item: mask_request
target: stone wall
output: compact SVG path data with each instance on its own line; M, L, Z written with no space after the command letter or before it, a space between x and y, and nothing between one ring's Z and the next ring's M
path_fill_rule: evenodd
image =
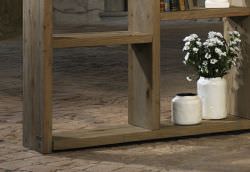
M102 17L109 16L107 17L120 16L126 16L126 12L125 14L121 13L126 10L126 0L53 0L54 16L54 24L58 26L79 26L89 24L95 24L102 21L101 14L103 14ZM0 0L0 39L12 36L16 34L20 34L22 29L22 0Z
M0 40L14 35L20 33L21 33L22 19L22 0L0 0Z
M104 0L73 0L75 1L67 0L54 0L54 23L57 25L69 25L73 26L76 25L76 26L95 23L101 21L100 15L98 15L104 11Z

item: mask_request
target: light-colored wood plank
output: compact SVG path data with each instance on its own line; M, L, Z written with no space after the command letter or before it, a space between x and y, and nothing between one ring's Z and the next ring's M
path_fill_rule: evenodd
M33 99L32 92L28 90L31 90L30 86L33 82L34 84L33 76L33 72L31 72L32 68L31 67L33 63L32 57L34 53L31 49L34 49L34 44L35 36L34 34L30 34L35 27L34 23L32 21L34 20L32 15L28 14L30 13L34 13L35 9L36 10L34 5L36 5L31 2L31 0L24 0L23 3L23 112L23 145L26 147L32 148L35 141L34 133L30 133L33 132L34 125L32 119L32 117L34 109L32 105L33 103Z
M227 105L228 113L231 114L238 114L236 113L237 109L237 104L236 100L238 85L237 80L237 76L238 72L236 67L234 67L225 77L228 83L228 94ZM223 18L224 25L223 23L224 29L224 36L227 41L229 41L230 37L229 36L229 32L234 30L235 29L230 23L230 19L228 18Z
M250 62L249 64L250 58L250 29L249 31L250 25L250 16L246 17L236 18L225 18L224 21L224 26L225 30L237 30L241 33L242 45L242 62L240 67L239 70L234 70L230 73L229 78L229 89L230 103L229 101L230 112L239 116L250 119L250 90L249 92L250 84ZM241 3L245 7L250 7L250 0L245 0L245 2ZM231 0L236 2L237 4L236 0Z
M188 20L197 19L216 18L230 17L241 16L246 16L250 15L250 8L244 7L243 8L237 7L231 7L233 8L217 9L203 9L186 11L170 12L161 13L161 20Z
M128 110L129 114L129 124L136 126L141 127L152 130L157 130L160 126L160 58L160 1L144 0L129 0L128 3L129 12L128 13L129 27L129 31L134 33L139 32L145 33L153 35L153 42L149 44L131 45L129 47L129 65L128 69L129 73L129 94L128 98L129 104Z
M51 45L52 37L52 4L51 0L24 0L23 16L24 20L23 31L24 34L23 39L23 45L24 49L23 54L23 94L24 99L23 116L23 138L24 146L38 151L42 153L50 153L52 149L52 98L51 94L52 86L52 43Z
M238 7L242 7L246 6L245 0L229 0L229 1L232 7L233 6Z
M81 47L110 45L119 44L132 44L147 43L151 43L152 41L152 36L151 34L141 33L133 33L126 31L115 31L111 32L107 32L89 33L79 33L59 34L54 34L53 37L53 47L56 48L64 48Z
M87 130L79 130L59 133L55 133L53 137L53 150L61 150L90 147L104 145L121 143L141 141L150 140L160 139L173 138L187 136L192 136L205 134L220 133L235 131L250 130L250 120L235 118L237 117L231 117L227 120L209 121L204 121L202 124L193 126L177 126L173 125L168 121L163 122L160 130L153 131L129 125L120 126L108 128L101 129Z

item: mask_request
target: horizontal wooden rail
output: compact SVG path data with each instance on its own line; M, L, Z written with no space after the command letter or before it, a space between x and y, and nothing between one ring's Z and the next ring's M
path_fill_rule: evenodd
M249 16L250 14L250 8L245 8L235 7L231 7L233 8L214 9L202 9L192 10L173 12L169 12L161 13L161 20L186 20L197 19L216 18L230 17L243 16Z
M122 143L140 141L159 139L180 137L187 136L191 136L205 134L220 133L233 131L250 130L250 120L235 117L231 117L225 120L220 120L204 121L202 124L193 126L177 126L173 125L168 121L163 122L160 130L153 131L129 125L120 126L101 129L97 129L91 130L82 129L74 131L55 133L53 137L53 150L60 150L90 147L104 145Z
M110 45L121 44L134 44L147 43L151 43L152 41L152 35L143 33L133 33L126 31L115 31L111 32L105 32L75 33L55 34L53 36L53 47L56 48L68 48L79 47L100 46Z

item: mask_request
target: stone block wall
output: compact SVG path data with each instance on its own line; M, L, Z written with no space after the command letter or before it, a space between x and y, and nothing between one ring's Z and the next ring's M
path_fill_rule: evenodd
M125 11L126 7L126 0L52 0L53 2L54 20L54 24L58 26L69 26L71 27L84 25L89 24L95 24L102 21L101 14L103 14L102 17L105 17L106 12L108 17L118 16L124 16L127 14L120 13ZM6 38L17 34L21 34L22 28L22 0L0 0L0 39Z
M64 25L77 26L87 24L97 23L97 22L101 21L100 15L98 15L104 11L104 0L58 0L54 0L54 23L59 26Z
M22 29L22 0L0 0L0 40L8 37L13 36L17 34L20 34Z

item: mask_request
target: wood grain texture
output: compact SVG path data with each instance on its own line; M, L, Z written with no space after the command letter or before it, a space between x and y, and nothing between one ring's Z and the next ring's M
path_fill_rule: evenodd
M23 77L23 95L24 99L23 114L23 141L25 146L43 153L50 153L52 150L52 98L51 94L52 86L52 19L52 7L51 0L24 0L23 21L24 21L23 28Z
M250 84L250 32L249 27L250 29L250 18L249 16L247 17L232 17L224 19L224 27L226 31L229 30L237 30L241 33L242 45L242 63L239 69L240 70L232 70L228 78L229 80L229 94L230 98L229 107L230 113L233 114L246 118L250 119L250 90L249 92ZM250 0L246 0L244 4L245 4L244 7L250 7Z
M241 16L238 18L228 18L228 27L235 28L242 33L243 45L243 63L239 72L240 84L235 102L237 102L237 115L241 116L245 118L250 118L250 108L249 104L250 100L249 90L250 86L250 69L249 65L250 51L250 37L249 32L250 24L250 20L248 16L250 12L249 8L212 9L167 13L160 14L160 1L148 0L129 0L129 32L123 32L98 33L86 34L56 34L52 36L52 4L51 0L24 0L24 49L23 54L24 61L23 65L24 91L23 133L24 146L38 151L42 153L51 153L53 144L53 150L61 150L79 148L110 144L139 141L206 134L243 130L249 130L250 126L249 120L244 119L232 118L227 120L213 121L205 121L203 124L195 126L173 126L168 121L160 125L160 19L165 20L188 19ZM92 130L85 130L56 133L52 138L52 48L110 45L113 44L129 44L129 89L129 125L112 128ZM250 0L247 0L248 8Z
M250 120L243 119L239 119L235 117L231 117L227 120L209 121L204 121L202 124L193 126L176 126L171 124L170 121L166 121L161 124L161 129L159 130L152 131L138 127L128 125L106 128L102 129L86 130L82 129L82 130L71 131L59 133L55 133L53 137L53 150L60 150L82 148L112 144L141 141L150 140L171 138L175 138L179 137L200 135L205 134L220 133L234 131L238 131L249 130Z
M140 32L154 35L153 36L153 42L149 44L129 45L129 94L128 98L129 104L128 110L129 116L129 124L136 126L141 127L152 130L156 130L160 128L160 11L160 1L146 0L129 0L128 3L129 13L128 11L129 23L129 32Z
M231 7L233 8L217 9L207 9L193 10L187 11L169 12L161 13L161 20L187 20L198 19L217 18L229 17L242 16L249 16L250 14L250 8L248 7L241 7L243 8L237 7Z
M33 128L34 128L33 119L33 115L34 109L32 105L33 105L33 98L32 93L30 90L30 85L34 83L32 70L34 70L30 67L33 65L32 55L33 57L34 52L31 50L34 49L34 34L30 34L35 28L34 23L31 22L35 19L28 13L34 13L35 7L34 5L32 8L32 3L29 2L32 0L24 0L23 3L23 56L23 112L23 143L25 147L33 148L33 144L35 141L35 134Z
M143 33L131 33L127 31L113 31L113 32L85 33L79 33L59 34L54 34L53 37L53 47L56 48L63 48L80 47L97 46L109 45L120 44L132 44L147 43L151 43L152 41L152 36L151 34Z
M237 105L237 114L242 117L244 117L250 119L250 89L249 91L250 85L250 29L250 16L249 16L245 18L234 18L236 19L231 18L232 22L233 20L235 25L236 23L236 29L240 31L242 40L242 57L243 59L242 64L239 70L239 80L238 78L239 84L239 88L236 99ZM249 7L250 7L250 0L245 0L245 4Z
M226 81L227 79L228 86L227 90L228 88L227 96L228 94L227 105L228 113L232 115L236 114L236 108L237 110L236 104L237 106L236 99L238 86L237 79L238 71L236 67L234 67L225 77ZM228 18L223 18L224 25L224 36L227 41L229 41L230 37L229 36L229 32L235 30L235 29L230 23L230 19Z

